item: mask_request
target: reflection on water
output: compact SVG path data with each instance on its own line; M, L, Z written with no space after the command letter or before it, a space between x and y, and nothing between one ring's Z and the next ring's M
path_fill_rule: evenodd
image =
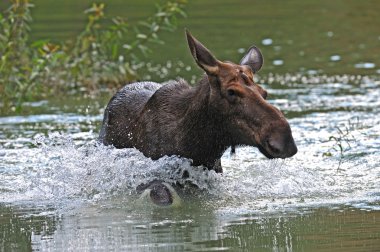
M206 207L202 208L191 206L180 210L170 209L152 209L110 208L99 206L80 208L63 216L42 214L35 211L27 214L16 207L10 208L1 208L1 221L0 232L7 238L1 242L4 251L8 251L12 248L20 251L35 250L46 250L74 251L80 248L90 251L97 250L107 251L112 250L150 251L219 250L228 250L245 249L293 251L376 251L380 245L380 213L376 211L368 211L355 209L350 207L333 209L319 208L310 213L304 214L245 215L241 216L214 213Z
M363 62L365 63L361 63L355 64L355 68L358 68L371 69L375 68L376 65L374 63L368 62Z

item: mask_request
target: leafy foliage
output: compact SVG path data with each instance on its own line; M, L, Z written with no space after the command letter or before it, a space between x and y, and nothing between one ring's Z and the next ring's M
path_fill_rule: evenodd
M32 20L31 13L32 4L27 0L12 0L12 5L4 14L0 14L0 90L1 96L0 111L4 113L10 110L20 111L25 100L30 100L73 90L87 92L96 91L103 87L118 87L139 78L134 66L142 61L141 56L145 56L150 52L149 45L153 43L164 43L159 37L159 33L166 30L172 31L176 28L177 18L186 16L183 10L186 0L177 0L169 1L162 5L157 5L157 11L145 21L131 26L126 19L121 17L112 18L111 25L103 26L105 3L94 4L84 12L89 19L82 33L71 43L54 44L47 40L29 41L30 24Z
M341 166L344 161L347 157L347 153L352 149L351 144L356 142L356 140L353 134L352 135L352 131L363 127L360 122L358 118L356 123L349 120L348 122L348 126L346 126L336 127L337 133L338 134L330 136L328 141L333 143L333 145L328 151L323 153L323 156L328 157L332 157L334 152L339 159L339 161L337 171L341 170Z

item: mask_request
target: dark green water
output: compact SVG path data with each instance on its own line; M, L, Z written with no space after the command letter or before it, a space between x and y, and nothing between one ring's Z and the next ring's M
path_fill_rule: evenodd
M280 108L289 120L299 151L296 156L286 160L266 160L255 148L239 147L235 157L226 153L222 160L225 173L221 175L191 166L188 160L175 157L165 157L157 161L150 160L136 150L120 150L95 146L104 108L109 98L109 94L91 99L76 96L58 97L48 100L25 104L25 114L17 116L0 116L0 251L313 251L380 251L380 92L379 72L380 66L380 34L378 14L380 1L299 1L218 1L190 1L187 8L188 18L180 20L177 32L164 34L165 45L155 47L150 59L152 65L159 64L169 72L156 79L150 69L140 69L141 76L159 81L180 75L194 81L201 72L192 60L184 38L184 27L188 28L221 59L237 61L242 57L241 49L256 43L264 53L265 64L257 79L269 93L269 102ZM54 41L70 39L82 29L85 21L82 11L89 6L91 1L40 1L35 1L34 18L32 37L36 39L50 38ZM137 199L134 190L141 182L158 178L171 178L183 170L188 170L192 182L198 184L202 191L191 192L177 208L157 208L145 199ZM126 15L132 23L154 12L154 7L150 1L114 1L107 1L107 16ZM340 141L331 141L331 136L343 137ZM1 9L7 4L0 2Z
M269 73L304 72L308 70L315 70L331 74L379 74L380 64L380 36L378 14L380 3L375 0L343 0L331 1L327 0L313 1L292 0L288 1L268 0L264 1L234 0L212 0L204 1L189 1L187 8L188 18L179 20L179 29L175 32L162 35L167 45L155 47L156 51L150 57L153 62L159 63L180 60L190 64L192 61L185 43L183 30L186 26L203 42L211 48L221 59L238 60L242 54L237 52L241 48L247 49L252 43L258 45L265 55L266 63L263 74ZM32 28L32 38L37 39L49 39L53 41L59 41L71 39L83 29L86 18L82 12L91 5L92 1L53 1L35 0L34 21ZM127 17L132 24L154 13L155 8L152 1L145 0L137 1L112 0L106 2L106 16L110 18L117 16ZM0 6L4 10L6 5L3 1Z
M321 70L326 73L339 74L353 73L360 74L374 74L379 69L380 39L379 22L377 18L380 5L377 1L357 1L353 0L339 1L306 1L294 0L285 2L276 0L262 1L235 0L223 1L189 1L188 9L188 18L180 21L178 32L164 36L168 44L156 50L165 51L166 59L156 54L151 56L156 60L173 60L177 57L185 61L189 59L186 46L183 39L183 28L187 27L223 59L238 60L240 55L236 53L239 48L247 48L253 43L259 45L266 56L267 62L264 72L296 72L311 69ZM110 1L108 15L121 15L130 17L131 22L152 12L152 6L141 1ZM78 22L82 17L80 11L86 5L81 0L82 4L77 6L77 19L72 22L61 22L55 30L62 30L61 34L78 29ZM45 10L41 10L41 17L47 12L62 7L55 2L49 4ZM375 67L368 69L358 68L354 65L365 62L374 63ZM42 26L45 20L41 19L41 24L35 28L46 33L46 27ZM266 46L261 44L264 39L272 39L272 44ZM273 65L273 60L284 60L283 65L277 66ZM72 7L71 1L66 1L64 5ZM43 37L43 33L36 33L36 36Z

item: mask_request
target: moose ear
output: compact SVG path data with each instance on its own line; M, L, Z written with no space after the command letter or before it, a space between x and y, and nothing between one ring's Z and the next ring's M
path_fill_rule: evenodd
M192 36L188 30L186 30L187 41L192 55L196 62L202 69L206 71L207 74L216 75L218 74L219 67L218 66L218 60L212 55L210 51L197 40Z
M242 59L240 62L240 65L247 65L251 68L254 73L257 73L261 68L263 64L263 58L262 54L259 49L255 46L251 46L246 54Z

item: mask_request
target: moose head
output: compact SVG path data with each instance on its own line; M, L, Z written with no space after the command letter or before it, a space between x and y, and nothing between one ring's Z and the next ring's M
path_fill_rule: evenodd
M263 57L259 49L254 46L250 47L245 55L239 64L220 61L213 56L211 52L187 31L186 32L188 44L192 55L198 65L206 72L209 84L210 93L209 100L209 109L222 118L221 123L218 127L223 128L224 134L228 135L230 145L246 145L255 146L268 158L285 158L293 156L297 153L297 148L295 144L289 124L281 111L272 105L266 100L267 96L267 91L265 90L254 81L254 76L261 68L263 64Z

